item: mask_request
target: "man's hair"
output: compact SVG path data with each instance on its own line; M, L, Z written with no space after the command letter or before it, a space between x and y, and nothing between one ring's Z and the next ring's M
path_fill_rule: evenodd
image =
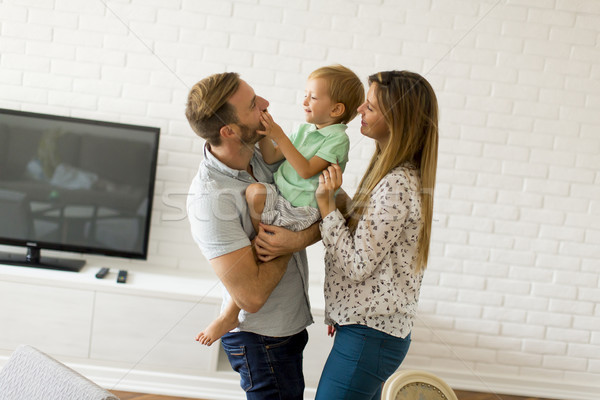
M355 73L349 69L341 65L334 65L330 66L322 67L314 71L309 75L308 79L316 79L321 78L326 80L328 88L329 96L334 103L342 103L345 107L344 113L340 116L336 122L346 124L356 117L357 113L357 108L364 102L365 96L365 92L364 87L361 81Z
M187 102L185 114L191 127L197 135L206 140L210 145L217 146L221 145L220 129L225 125L237 122L237 116L235 108L227 100L235 93L239 86L240 82L239 74L232 72L225 73L215 74L203 79L194 85L190 91Z

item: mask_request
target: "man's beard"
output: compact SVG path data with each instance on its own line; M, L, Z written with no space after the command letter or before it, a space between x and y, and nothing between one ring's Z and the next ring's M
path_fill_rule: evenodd
M258 127L253 128L248 125L243 125L238 123L241 133L240 141L244 144L248 145L253 146L264 137L256 131L263 129L262 124L259 123Z

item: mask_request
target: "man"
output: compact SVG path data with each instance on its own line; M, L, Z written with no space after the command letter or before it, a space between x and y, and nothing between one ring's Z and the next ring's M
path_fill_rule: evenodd
M284 233L286 246L268 243L268 235L262 234L262 246L253 246L251 239L255 234L244 195L247 185L257 182L272 182L277 165L266 165L255 145L263 137L257 131L262 129L260 121L261 113L266 112L269 102L255 94L253 89L234 72L211 75L197 83L189 92L186 115L193 130L206 141L203 160L190 188L188 211L193 237L225 287L223 305L231 299L241 308L238 327L220 339L232 367L241 377L241 385L249 399L302 399L304 387L302 368L302 352L308 339L306 327L313 322L308 297L308 266L304 248L318 240L319 234L317 223L304 231Z

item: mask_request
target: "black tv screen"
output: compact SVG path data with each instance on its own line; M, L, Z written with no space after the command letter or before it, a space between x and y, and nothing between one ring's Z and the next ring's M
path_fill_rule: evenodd
M23 253L0 253L0 263L37 266L69 270L80 270L84 260L63 260L40 257L40 250L44 249L142 259L147 257L148 241L160 129L156 128L0 109L0 244L25 247Z

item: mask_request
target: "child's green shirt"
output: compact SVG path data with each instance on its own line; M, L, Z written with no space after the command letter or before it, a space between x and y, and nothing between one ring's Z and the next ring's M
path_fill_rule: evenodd
M348 160L349 144L349 139L346 133L347 125L343 124L330 125L318 130L315 125L303 123L298 130L290 136L290 140L299 152L308 160L315 156L319 157L331 163L338 163L343 171ZM318 186L318 178L321 172L308 179L302 179L289 162L285 161L274 174L274 179L280 193L285 198L295 207L308 206L317 207L315 196L315 191Z

